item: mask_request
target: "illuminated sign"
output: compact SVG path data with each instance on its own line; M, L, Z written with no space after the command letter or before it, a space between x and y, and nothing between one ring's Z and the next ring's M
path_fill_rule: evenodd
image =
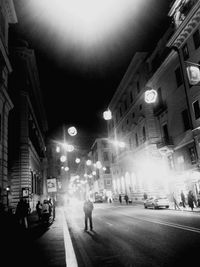
M200 82L200 70L198 66L190 65L192 66L188 66L187 69L187 74L188 76L189 82L191 85L195 85Z

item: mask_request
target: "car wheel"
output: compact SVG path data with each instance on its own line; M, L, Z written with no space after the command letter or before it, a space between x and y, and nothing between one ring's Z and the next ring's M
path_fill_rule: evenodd
M166 206L166 208L169 208L169 206Z
M147 207L148 206L144 205L144 208L147 209Z

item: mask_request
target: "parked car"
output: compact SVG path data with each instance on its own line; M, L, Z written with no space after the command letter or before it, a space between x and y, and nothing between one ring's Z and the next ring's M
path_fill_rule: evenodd
M100 195L95 195L94 202L95 203L103 203L103 197Z
M169 208L169 201L167 197L163 196L159 197L151 197L147 198L144 202L144 208L151 208L155 209L162 208Z

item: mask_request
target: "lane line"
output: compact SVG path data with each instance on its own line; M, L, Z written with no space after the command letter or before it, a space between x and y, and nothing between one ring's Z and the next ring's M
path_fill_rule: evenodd
M151 219L142 217L131 216L127 215L126 216L133 219L137 219L143 221L155 223L171 227L177 228L183 230L185 230L193 232L200 234L200 229L195 227L187 226L179 224L169 222L165 222L160 220ZM124 213L120 212L121 214L125 215Z
M65 253L66 266L73 267L78 267L78 266L74 250L71 239L68 228L65 217L63 209L61 209L62 213L63 232L64 237Z

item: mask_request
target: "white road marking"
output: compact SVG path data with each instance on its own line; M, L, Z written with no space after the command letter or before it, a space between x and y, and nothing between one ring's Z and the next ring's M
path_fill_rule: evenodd
M68 228L64 214L63 208L62 210L62 214L63 230L64 237L65 253L66 266L73 267L78 267L78 266L75 254L72 243L69 232Z

